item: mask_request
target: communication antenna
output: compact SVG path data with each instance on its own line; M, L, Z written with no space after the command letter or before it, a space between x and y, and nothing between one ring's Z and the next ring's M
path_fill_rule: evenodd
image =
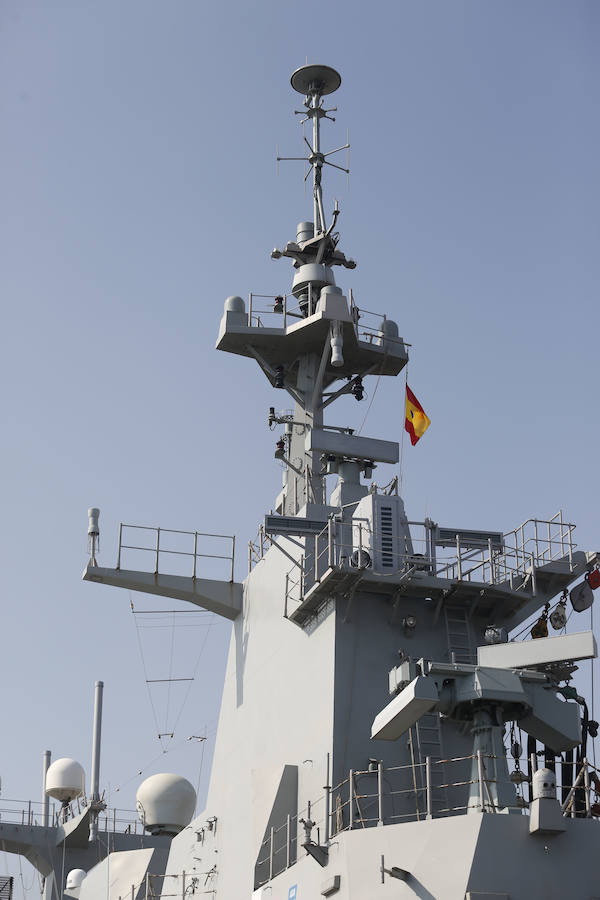
M100 533L99 528L99 522L100 510L97 508L90 508L88 511L88 536L90 559L90 565L95 566L97 565L96 558L96 551L99 550L99 537Z
M348 174L350 170L327 160L331 155L350 148L349 143L325 153L321 152L320 137L320 120L324 118L335 121L328 113L337 111L337 107L326 109L321 102L323 97L334 92L340 87L341 77L337 71L326 65L312 64L303 66L295 71L291 77L291 84L294 89L305 96L304 105L306 110L294 110L295 115L304 115L300 125L312 119L312 145L304 135L304 139L310 154L306 157L277 157L277 162L284 160L300 160L309 163L309 169L305 177L305 182L312 171L313 177L313 193L315 237L326 232L327 228L323 207L321 179L323 165L329 165ZM334 223L339 212L336 205L336 213L334 213Z

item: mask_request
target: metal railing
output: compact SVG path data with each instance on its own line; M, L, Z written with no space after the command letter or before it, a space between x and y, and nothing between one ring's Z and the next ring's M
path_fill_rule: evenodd
M493 778L497 758L480 752L474 755L439 760L427 756L424 762L401 766L385 767L382 762L374 762L368 770L350 770L347 777L336 785L326 787L323 795L293 816L289 815L278 825L270 828L260 847L256 868L256 882L259 887L296 863L305 836L307 819L312 825L311 838L317 845L326 846L334 836L346 831L405 822L416 822L462 814L469 812L492 814L509 811L516 815L529 815L529 803L521 792L525 784L531 789L531 780L525 775L515 781L513 771L507 780ZM600 795L600 777L597 769L584 759L576 778L561 806L563 817L600 817L600 802L592 803L591 790ZM515 801L499 807L495 799L500 788L508 791ZM535 771L538 760L524 758L521 763ZM562 789L559 785L556 792L559 798Z
M515 529L503 535L503 549L497 549L489 537L486 546L473 549L472 544L464 545L458 532L453 548L438 546L435 542L436 525L429 520L409 523L412 534L394 538L379 533L368 519L354 519L350 522L342 523L332 516L319 534L305 539L305 548L296 565L288 572L286 588L286 608L292 608L301 603L307 591L333 568L359 568L376 575L409 577L419 572L425 572L440 578L489 584L507 584L516 591L528 588L536 595L536 569L558 559L566 559L572 572L576 545L573 538L575 525L564 522L561 511L549 520L530 519ZM260 560L264 551L264 538L252 547L252 561ZM343 536L351 530L352 539L344 541ZM385 552L382 548L382 536L385 540Z
M44 803L36 801L11 800L2 798L0 802L0 822L28 826L41 826L44 822ZM143 833L143 826L136 811L116 808L108 808L98 814L98 827L100 831L108 833ZM84 811L89 805L86 798L78 798L66 806L50 801L48 811L48 825L53 827L71 820Z
M160 898L179 898L183 900L197 894L216 894L216 886L206 888L217 877L217 867L213 866L209 871L198 871L194 870L193 874L184 871L174 874L169 873L165 874L147 872L142 881L132 884L128 893L124 895L119 895L119 900L160 900Z
M321 291L314 291L309 283L305 299L302 303L292 294L270 295L255 293L249 293L247 319L248 327L266 327L287 328L290 318L294 321L313 315L317 310ZM357 339L374 346L393 344L403 347L409 346L400 338L385 333L386 315L360 308L355 303L352 291L349 290L349 311ZM267 304L263 301L273 301Z
M204 565L208 559L222 561L230 581L234 581L235 545L235 536L209 533L193 532L149 526L143 526L121 523L119 528L118 552L116 569L121 570L125 551L143 553L150 559L151 570L157 576L160 572L161 557L169 556L171 563L175 556L181 564L177 573L172 570L177 567L172 563L167 571L163 570L163 574L183 574L194 579L203 575L199 568L200 560ZM145 546L135 543L125 543L129 530L153 535L149 544ZM208 548L208 543L213 541L226 542L230 549L228 553L202 552Z

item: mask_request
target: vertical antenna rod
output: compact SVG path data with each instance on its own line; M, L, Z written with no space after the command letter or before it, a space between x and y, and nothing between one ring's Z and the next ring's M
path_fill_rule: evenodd
M104 685L102 681L96 681L95 686L94 705L92 762L91 771L91 800L92 804L97 803L99 796L100 755L101 737L102 713L103 689ZM97 836L97 816L94 815L90 824L90 841L95 840Z
M42 785L42 826L47 827L49 823L49 796L45 793L46 783L46 776L51 760L51 750L46 750L43 754Z
M324 234L327 230L323 206L321 179L323 165L330 165L347 173L349 170L328 161L327 157L349 147L349 143L326 153L321 152L320 137L320 122L323 117L335 122L333 117L326 115L337 108L325 109L322 105L322 97L337 90L341 83L341 76L332 67L321 65L306 65L295 71L291 77L292 88L305 95L304 110L295 110L296 114L305 116L302 123L312 120L312 144L304 137L309 150L308 157L277 157L277 161L297 159L306 161L310 164L313 176L314 236Z

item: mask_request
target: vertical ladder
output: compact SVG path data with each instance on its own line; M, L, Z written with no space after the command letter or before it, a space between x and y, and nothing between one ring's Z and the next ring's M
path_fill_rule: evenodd
M433 816L439 815L441 811L449 808L447 788L443 787L447 782L445 769L442 763L443 753L440 714L436 712L431 712L422 716L415 725L420 761L423 765L421 769L423 776L423 786L425 786L425 776L424 765L427 757L430 756L431 784L431 808Z
M464 607L445 607L444 611L446 626L448 657L449 661L461 664L472 664L476 661L471 640L468 616Z

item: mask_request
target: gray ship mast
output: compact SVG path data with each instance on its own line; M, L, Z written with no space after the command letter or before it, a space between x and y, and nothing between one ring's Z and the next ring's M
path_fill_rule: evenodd
M248 547L248 572L242 583L235 580L234 537L121 524L115 568L98 564L98 509L90 510L90 556L84 580L187 601L232 621L232 631L206 809L191 822L192 786L164 773L137 791L145 827L163 844L128 852L111 870L111 854L84 877L78 900L147 900L203 892L223 900L295 900L334 895L336 900L395 900L400 897L473 898L495 896L518 900L592 896L597 880L592 858L596 840L590 778L598 778L586 758L586 742L597 727L570 681L579 661L597 656L592 631L548 637L548 626L563 631L568 591L574 612L589 610L600 577L597 552L576 549L573 526L558 515L548 520L530 519L509 532L408 520L394 480L383 492L371 481L377 465L398 463L399 445L395 441L358 435L342 423L325 422L325 412L345 393L362 400L365 377L398 375L408 362L407 346L386 313L372 317L338 286L333 272L356 267L339 248L338 207L327 220L322 190L323 167L338 167L321 148L320 122L329 117L323 99L341 86L340 75L328 66L305 65L292 75L291 86L305 97L303 114L313 127L305 158L311 168L313 187L313 222L300 222L295 238L270 255L292 262L291 290L274 296L227 297L216 348L257 361L272 389L292 396L294 412L269 407L268 426L282 428L274 456L284 464L282 488ZM530 641L508 641L508 635L537 611L541 613ZM375 287L368 308L392 300ZM578 896L563 862L567 857L577 873ZM215 560L228 568L224 578L213 577ZM505 747L506 730L511 732L512 772ZM338 476L333 492L326 494L326 476ZM552 767L561 767L561 801ZM515 736L521 731L528 737L526 754ZM179 797L175 812L169 799L174 784ZM89 829L78 835L88 849ZM550 768L537 768L541 753Z
M282 427L274 457L284 463L282 488L248 550L248 575L241 584L234 580L233 557L229 580L207 579L199 532L189 534L190 574L167 573L160 529L146 529L149 570L127 569L129 526L121 526L117 567L103 568L92 558L83 576L86 580L187 600L232 620L233 628L210 786L202 834L204 857L214 861L216 895L237 900L252 888L266 900L270 889L292 898L301 880L306 896L317 896L321 869L331 873L332 853L351 880L352 858L363 859L359 845L343 837L363 828L364 859L382 858L393 844L367 838L370 825L420 829L415 848L454 817L453 834L474 835L482 826L482 813L505 813L507 836L528 802L510 776L502 738L506 727L524 729L534 750L540 741L547 754L570 753L584 741L579 699L566 684L579 660L593 658L597 650L590 631L513 645L506 643L508 633L540 608L547 620L552 599L572 582L594 571L598 554L576 550L572 526L559 516L543 522L533 518L510 532L442 526L430 519L409 522L396 484L382 492L371 481L377 465L398 463L400 445L392 440L359 436L342 423L325 422L325 411L346 393L362 400L366 376L397 376L408 362L407 346L385 313L371 319L337 283L334 273L357 265L339 248L337 205L328 222L322 191L323 170L337 150L322 151L320 127L330 112L323 100L341 85L339 73L327 66L307 65L292 74L291 86L305 97L303 115L313 126L306 157L278 157L308 161L313 184L313 221L299 223L295 238L270 255L292 262L292 289L275 296L228 297L219 329L216 349L255 359L273 389L293 397L293 413L269 408L268 425ZM413 854L394 852L399 864L382 861L376 872L382 881L415 877L438 883ZM552 797L540 813L533 796L531 833L564 831ZM174 872L194 853L183 832L174 842L169 864ZM451 862L464 889L476 862L464 853ZM377 288L368 308L390 302ZM336 875L322 895L338 892L340 875ZM338 476L331 495L326 497L326 475ZM436 889L433 896L459 896L454 889ZM368 886L360 897L376 896Z

